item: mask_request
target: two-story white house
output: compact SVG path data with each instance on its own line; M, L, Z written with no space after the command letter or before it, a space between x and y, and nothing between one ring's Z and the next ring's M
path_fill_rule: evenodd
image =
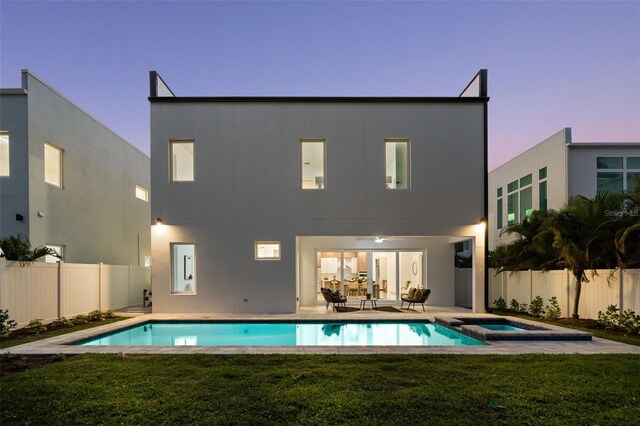
M474 311L485 310L485 265L487 201L487 70L481 70L458 97L176 97L155 71L150 72L151 135L152 240L154 312L295 313L302 307L324 305L321 287L338 289L354 301L368 293L383 303L397 303L404 291L413 286L432 289L430 305L453 306L456 299L454 280L454 243L468 241L474 256L469 298Z
M509 225L520 223L534 210L559 209L572 197L581 195L591 198L599 191L604 190L615 192L631 189L633 182L632 176L640 176L640 143L619 143L611 142L589 143L573 143L570 128L565 128L509 161L489 173L489 248L493 249L499 244L505 244L512 240L515 236L501 235L501 231Z

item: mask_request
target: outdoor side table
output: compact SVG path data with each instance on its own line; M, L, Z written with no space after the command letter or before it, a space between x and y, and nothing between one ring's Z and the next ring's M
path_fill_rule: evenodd
M361 299L360 302L360 309L363 310L366 308L366 303L369 302L370 302L371 306L371 309L377 309L377 299L373 298L369 299Z

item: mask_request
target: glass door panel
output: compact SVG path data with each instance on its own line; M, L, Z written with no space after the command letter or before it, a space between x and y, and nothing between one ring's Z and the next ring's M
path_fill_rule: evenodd
M399 252L399 269L400 291L401 295L407 293L411 287L419 288L421 287L426 288L423 278L423 252L419 251L414 252Z
M338 290L342 291L340 284L342 277L342 270L341 265L342 255L340 251L335 251L331 252L328 251L324 252L317 252L316 273L318 300L320 301L325 300L321 292L321 288L329 288L334 291Z
M344 294L358 297L365 296L369 290L367 289L368 283L367 277L368 259L368 255L367 251L343 251L344 259L345 276L343 282ZM346 275L348 271L350 275Z
M396 251L385 252L375 251L372 254L372 279L373 284L372 288L373 292L373 297L381 299L393 300L397 300L397 272Z

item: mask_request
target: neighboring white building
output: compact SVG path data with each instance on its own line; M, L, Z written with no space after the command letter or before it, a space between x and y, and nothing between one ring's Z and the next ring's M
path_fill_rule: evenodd
M630 176L640 175L640 143L572 143L570 128L565 128L557 133L489 173L489 248L494 249L497 245L511 241L514 237L500 236L500 231L509 225L519 223L534 210L547 209L560 209L572 196L581 195L591 198L600 190L620 192L630 188L631 183Z
M47 245L61 252L64 261L75 263L98 263L143 265L150 255L149 158L29 71L22 70L22 87L17 89L0 89L0 237L20 234L28 238L34 246Z
M430 305L455 305L454 243L468 240L475 256L468 301L459 302L481 312L485 307L486 192L487 118L486 70L480 71L459 97L176 97L155 71L150 72L152 217L162 224L152 226L154 312L217 312L294 313L302 306L325 306L319 288L332 287L350 295L351 301L368 292L391 303L399 300L407 285L431 288Z

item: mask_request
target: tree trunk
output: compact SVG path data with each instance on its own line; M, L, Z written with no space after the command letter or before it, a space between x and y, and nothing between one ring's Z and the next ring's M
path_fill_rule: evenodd
M578 309L579 307L579 303L581 292L582 278L583 274L582 272L578 274L573 274L576 278L576 285L573 310L572 318L576 320L579 319Z

